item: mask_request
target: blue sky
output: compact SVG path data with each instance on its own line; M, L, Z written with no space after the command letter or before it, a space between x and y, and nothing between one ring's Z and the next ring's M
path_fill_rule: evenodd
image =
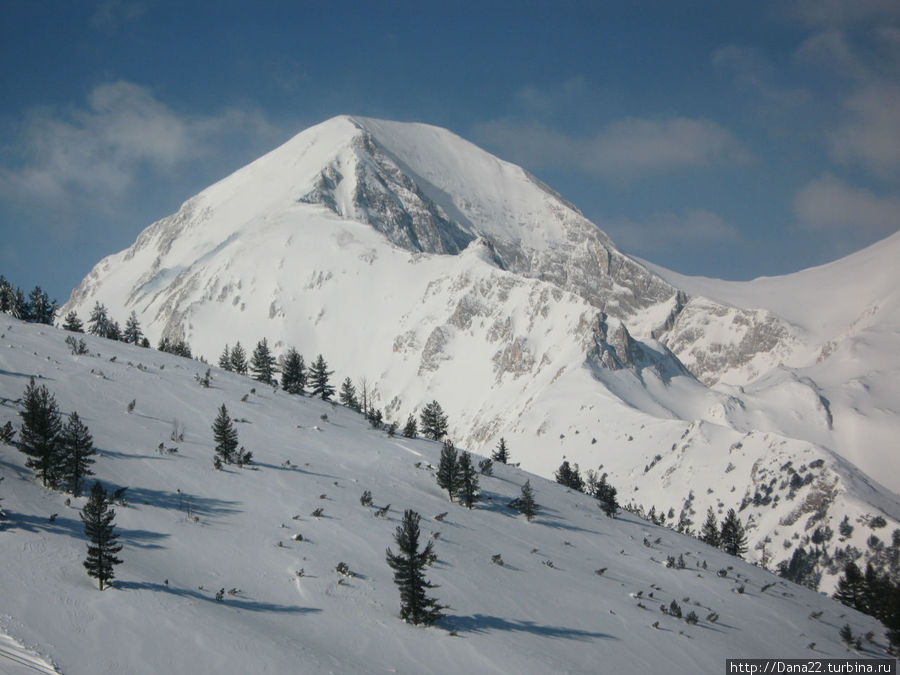
M27 291L38 283L62 302L100 258L129 246L145 226L175 211L184 200L312 124L343 113L438 124L529 170L574 203L624 250L683 273L738 279L789 272L841 257L900 229L900 3L895 0L780 0L769 2L532 2L388 2L213 2L6 0L0 9L0 273Z

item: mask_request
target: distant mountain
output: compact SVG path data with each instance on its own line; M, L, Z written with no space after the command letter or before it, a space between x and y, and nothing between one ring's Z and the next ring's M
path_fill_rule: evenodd
M193 360L85 335L86 354L72 354L63 331L6 318L0 332L0 425L19 427L20 399L30 377L50 390L64 415L77 410L99 452L92 470L108 491L127 488L112 506L122 551L112 587L101 592L82 566L87 550L80 513L87 500L43 488L15 446L0 444L0 590L0 671L7 673L333 673L640 672L652 675L720 672L726 659L783 656L806 659L886 656L885 629L870 617L700 542L624 512L608 519L594 499L510 465L495 464L492 476L480 476L480 498L471 510L449 500L434 478L442 446L432 441L388 436L345 407L274 390L246 377L209 367L209 387L203 386L208 366ZM431 627L408 626L400 618L400 595L384 557L406 508L421 515L420 547L431 541L437 558L425 573L446 616ZM223 402L253 465L214 467L213 421ZM532 523L508 506L529 480L540 508ZM689 457L712 425L695 425L683 441ZM846 624L861 646L847 648L839 634ZM785 524L772 549L801 528ZM793 505L806 503L806 486L797 490ZM739 462L741 448L721 453ZM884 533L853 521L857 531ZM365 490L371 493L373 506L360 503Z
M452 436L463 446L487 453L502 435L509 441L515 462L548 477L564 458L609 473L626 502L665 513L670 524L696 530L706 509L740 508L751 529L752 556L772 566L807 545L816 527L836 527L845 514L864 524L880 513L894 526L899 519L900 460L893 451L900 424L897 236L839 263L789 277L738 284L684 278L625 255L572 205L524 171L437 127L340 116L314 127L187 201L177 213L148 227L131 248L102 260L74 292L60 316L73 309L85 319L96 301L104 303L122 321L134 310L149 337L186 339L196 353L214 362L227 343L251 347L264 336L279 354L294 345L310 360L322 352L340 379L364 380L387 419L400 422L434 398L449 412ZM863 526L841 546L867 547ZM826 586L834 581L834 569L825 571Z

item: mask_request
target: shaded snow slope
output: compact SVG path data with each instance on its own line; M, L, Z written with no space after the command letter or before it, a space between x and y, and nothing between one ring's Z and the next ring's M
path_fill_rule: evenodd
M41 488L16 448L0 445L0 493L6 517L0 536L0 586L3 590L3 630L64 673L224 672L595 673L599 662L611 671L657 673L717 672L728 657L852 657L837 636L845 622L855 634L876 633L859 656L882 656L882 629L869 618L686 537L626 514L608 520L593 500L511 466L497 466L493 477L482 477L483 500L471 511L448 502L432 475L441 447L429 441L388 437L342 407L289 395L213 367L211 388L202 388L194 378L207 367L195 361L86 336L90 355L72 356L59 330L6 320L0 331L0 423L18 423L18 399L31 376L52 390L63 412L79 411L101 453L93 469L107 488L128 486L124 503L116 505L116 524L124 547L113 588L100 593L81 567L86 548L78 513L85 501ZM399 598L383 556L405 507L421 513L423 536L433 538L439 559L427 573L448 615L433 628L410 627L398 620ZM213 470L212 420L223 401L237 422L240 443L255 454L253 468ZM505 507L529 478L542 510L531 524ZM673 601L700 618L695 627L659 611ZM358 501L367 488L378 507L391 505L384 520ZM683 444L716 431L703 424L689 431ZM684 556L686 569L665 568L667 556ZM334 569L344 561L355 574L343 578ZM213 596L219 588L235 591L218 603ZM170 440L174 426L183 427L184 440Z

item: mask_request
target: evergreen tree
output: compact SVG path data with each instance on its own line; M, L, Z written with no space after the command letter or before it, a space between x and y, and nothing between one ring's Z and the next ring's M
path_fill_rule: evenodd
M732 507L727 513L720 530L721 547L726 552L732 555L740 557L747 551L747 540L743 526L738 518L734 509Z
M342 382L339 398L340 402L344 405L356 411L360 411L360 405L357 399L356 390L350 378L348 377Z
M237 432L233 425L225 404L223 403L220 408L217 416L212 427L214 435L216 457L222 462L226 464L230 464L237 458L238 438Z
M192 358L192 352L189 344L182 339L170 339L167 337L162 337L158 343L157 350L159 351L176 355L186 358ZM107 337L112 337L111 335Z
M251 358L250 369L252 371L254 379L265 384L271 384L274 378L275 370L275 359L272 355L267 343L267 339L263 338L260 342L258 342Z
M88 331L92 334L101 337L107 337L109 332L110 322L106 307L97 300L88 321Z
M464 450L459 456L457 464L458 466L458 477L459 483L457 489L457 495L459 499L467 508L471 509L474 503L479 497L478 493L479 485L478 475L469 453Z
M121 329L117 321L111 320L108 326L106 338L112 340L118 341L122 339L122 334Z
M1 273L0 276L0 312L5 313L10 313L14 296L14 290L12 286Z
M369 421L373 428L380 429L383 425L383 417L382 413L379 409L372 407L366 416L367 420Z
M425 406L420 416L421 422L421 430L424 435L436 441L440 440L447 434L448 426L447 418L438 402L435 400Z
M556 482L566 486L577 491L583 491L584 487L584 483L577 464L573 467L569 464L568 460L564 460L555 474L555 478Z
M533 490L530 484L530 479L522 486L520 496L516 501L516 507L521 514L525 515L528 521L531 521L535 516L539 507L535 502Z
M497 446L491 456L492 460L500 463L507 464L509 460L509 453L505 438L501 437Z
M320 353L315 362L310 366L309 373L309 380L312 388L311 395L318 396L327 402L334 394L334 389L329 382L329 377L334 372L327 369L327 364Z
M93 474L89 467L94 463L93 457L96 453L92 443L92 437L86 425L82 423L76 411L72 412L60 435L61 454L63 467L62 474L62 479L70 485L72 493L75 497L79 496L81 484L84 478Z
M219 358L218 362L218 366L224 370L229 371L233 371L233 366L232 366L230 350L227 342L222 353Z
M709 545L718 548L721 544L721 539L717 519L712 507L708 508L706 520L701 528L700 539Z
M409 438L415 438L418 433L416 418L411 414L409 414L406 423L402 432L404 437Z
M40 323L52 325L54 319L58 309L57 301L53 300L51 301L48 295L37 285L29 295L29 320L36 323Z
M619 507L617 500L617 489L607 482L605 472L593 487L592 494L600 503L601 508L608 517L613 517L617 514Z
M231 352L231 361L234 372L242 375L246 375L248 371L248 366L245 351L238 340Z
M282 369L282 386L284 390L291 394L295 394L303 395L305 391L307 377L305 364L303 358L293 346L288 351L283 360Z
M435 587L424 577L424 571L434 559L433 542L429 541L422 551L418 551L420 531L419 527L420 517L415 511L408 509L404 512L402 524L397 527L394 538L399 550L399 554L394 554L389 547L386 552L387 564L394 570L394 581L400 589L401 605L400 617L405 621L414 624L430 624L442 617L442 608L434 598L426 597L427 590Z
M140 324L135 311L132 311L126 323L125 330L122 337L125 342L136 345L139 344L143 336L140 326Z
M817 557L811 552L807 553L801 545L795 549L790 560L780 562L777 566L777 572L781 577L817 591L821 578L821 572L817 570Z
M865 613L869 613L869 609L867 601L866 584L866 580L862 572L854 562L850 561L845 565L843 573L839 579L836 590L833 597L844 604Z
M32 377L23 395L23 410L19 412L22 419L22 427L20 433L20 450L30 457L26 462L26 467L36 470L44 485L52 488L56 487L60 468L60 448L59 437L62 424L55 398L44 385L37 387Z
M447 491L451 501L457 492L460 482L459 469L457 453L451 440L446 440L443 445L436 476L438 485Z
M80 333L84 332L83 322L79 318L75 311L70 311L66 316L64 322L63 329L67 331Z
M88 550L87 557L83 564L89 576L97 579L101 591L114 577L113 566L123 562L114 555L122 551L122 545L117 544L117 535L113 533L115 511L109 508L107 494L98 481L95 481L88 500L80 515L88 542Z

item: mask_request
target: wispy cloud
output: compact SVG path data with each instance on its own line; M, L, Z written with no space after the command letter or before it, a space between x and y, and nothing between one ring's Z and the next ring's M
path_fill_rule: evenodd
M474 132L480 141L491 145L513 161L532 167L561 167L582 170L610 179L626 180L653 173L746 161L748 154L731 132L713 121L703 118L674 117L661 119L646 119L630 117L610 122L595 135L587 137L571 136L542 124L508 119L495 120L478 125Z
M794 209L800 226L806 229L827 232L858 230L877 235L886 235L900 229L900 198L891 195L881 196L869 190L849 186L829 173L806 184L796 195L794 201Z
M625 250L634 251L641 254L654 253L677 246L694 246L698 241L705 244L735 242L741 239L738 228L725 220L717 214L702 208L693 208L680 213L667 212L655 214L643 221L624 219L603 220L599 223L602 229L608 233L617 244Z
M786 85L777 81L777 69L761 49L745 45L727 44L713 51L710 61L716 70L732 78L736 85L754 96L757 104L779 111L790 110L811 100L811 93L803 87Z
M190 116L177 113L154 96L148 89L129 82L120 81L98 85L90 92L84 106L64 110L44 109L30 111L23 123L18 164L0 166L0 190L7 198L63 201L74 198L94 201L98 206L115 204L134 186L136 177L143 171L164 174L211 151L211 140L232 133L261 133L269 126L262 115L230 108L212 116Z

